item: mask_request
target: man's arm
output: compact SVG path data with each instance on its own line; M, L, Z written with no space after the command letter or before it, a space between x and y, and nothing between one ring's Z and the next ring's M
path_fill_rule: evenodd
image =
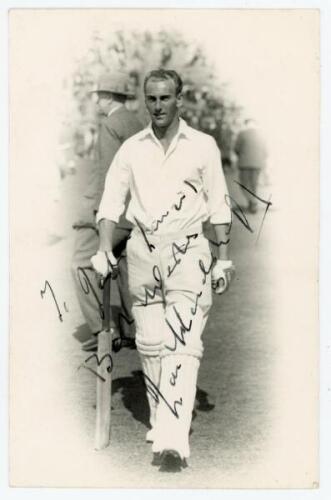
M100 220L98 225L99 227L99 236L100 240L99 247L99 251L108 252L113 252L114 246L114 235L117 224L113 221L105 219Z
M126 198L129 191L129 183L130 173L124 146L123 144L122 146L116 154L111 167L107 173L103 194L96 217L97 224L103 220L116 223L119 221L121 215L124 211Z
M109 274L116 274L118 269L117 266L117 260L113 254L114 242L114 235L117 223L113 221L104 218L99 221L99 236L100 238L99 249L95 255L91 258L91 262L96 272L104 278Z
M204 175L204 190L207 196L207 200L210 216L210 222L214 228L216 239L216 245L213 245L213 250L216 255L216 261L212 271L212 285L215 292L219 294L224 293L230 284L233 269L232 261L228 259L228 250L230 238L231 214L227 187L222 167L220 152L215 142L209 146L210 147Z
M98 177L98 181L96 197L95 202L95 209L98 209L102 196L104 188L106 176L109 168L115 156L121 145L121 141L119 137L116 133L115 128L103 123L100 128L99 137L99 154Z
M216 258L222 260L228 260L228 250L230 239L229 231L230 225L228 224L213 224L214 229L216 237L216 244L217 242L215 253Z
M228 254L228 250L230 239L229 233L230 233L230 224L215 224L213 226L215 231L217 246L212 249L215 254L215 264L212 270L212 286L215 293L220 294L224 293L228 288L231 282L233 275L235 269L231 260L229 260Z
M99 228L99 235L100 239L99 250L96 255L92 257L91 261L94 268L101 275L106 276L116 266L117 261L113 254L113 250L118 242L115 231L118 222L120 217L123 212L125 203L125 199L129 189L129 169L126 159L122 157L120 148L115 157L112 168L108 171L102 198L96 218Z

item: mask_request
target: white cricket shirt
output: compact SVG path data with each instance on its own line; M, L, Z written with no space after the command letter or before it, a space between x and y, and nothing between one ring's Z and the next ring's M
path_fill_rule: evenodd
M229 205L228 193L221 162L221 155L214 138L188 126L184 120L180 119L179 128L166 153L153 131L151 124L146 128L125 141L118 151L107 173L104 192L97 215L97 222L104 218L117 222L124 210L126 198L129 192L131 197L125 217L135 225L139 223L145 230L160 234L176 233L199 225L209 218L212 224L231 223L231 212Z

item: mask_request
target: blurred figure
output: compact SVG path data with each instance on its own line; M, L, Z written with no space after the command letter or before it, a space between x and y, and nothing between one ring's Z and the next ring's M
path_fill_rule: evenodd
M91 331L91 338L83 346L84 351L96 348L97 344L97 335L102 329L101 307L102 303L102 294L94 271L91 267L90 259L99 247L99 236L97 227L95 223L95 216L99 206L104 187L106 175L114 157L123 142L142 128L134 113L126 109L125 104L127 98L131 93L128 87L129 76L124 73L114 71L102 76L99 81L97 89L93 92L97 97L97 105L100 122L97 135L95 160L92 164L90 175L87 181L78 219L73 226L77 232L72 263L72 271L78 300L84 317ZM126 258L121 258L119 265L120 271L118 280L112 282L112 286L117 286L123 314L130 322L131 314L131 301L128 292ZM123 216L120 221L115 237L117 258L121 255L125 249L127 239L130 233L131 226ZM112 316L111 323L112 329L118 331L114 338L125 338L120 329L120 324Z
M266 163L267 153L265 142L258 129L255 120L247 119L244 123L244 128L239 133L235 145L234 150L238 157L238 161L237 165L239 170L239 179L241 184L251 191L253 195L257 193L257 186L259 177L261 170L265 168ZM249 193L243 189L243 193L248 203L247 209L251 213L257 213L257 200Z
M58 169L60 178L63 179L68 175L71 175L75 173L75 162L74 158L75 154L74 149L74 139L72 131L68 123L63 123L61 132L59 138L56 155Z
M218 128L218 132L216 140L222 155L222 164L225 174L231 170L232 166L233 143L234 133L229 123L222 121Z

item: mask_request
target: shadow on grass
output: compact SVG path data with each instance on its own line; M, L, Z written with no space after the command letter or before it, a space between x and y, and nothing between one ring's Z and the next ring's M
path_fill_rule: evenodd
M144 381L142 371L138 370L132 371L131 376L114 379L112 383L112 395L120 393L122 397L122 402L125 408L131 413L133 418L149 428L149 410ZM198 387L197 390L194 417L195 418L197 412L208 412L214 409L215 405L209 403L208 398L208 393Z
M87 324L85 323L80 325L79 325L73 333L73 337L81 343L82 343L91 338L91 332Z

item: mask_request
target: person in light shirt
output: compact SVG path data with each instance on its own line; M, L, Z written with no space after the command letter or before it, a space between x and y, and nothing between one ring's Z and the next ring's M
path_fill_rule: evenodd
M165 471L179 471L187 465L186 459L190 456L189 435L195 398L198 370L203 353L202 334L212 302L212 286L218 294L224 292L231 280L232 262L228 258L229 226L231 222L231 211L228 201L228 193L222 169L220 152L213 138L188 126L180 116L182 80L174 70L153 70L145 77L144 86L145 102L152 122L143 130L125 141L117 153L107 175L104 191L97 216L100 232L100 249L91 260L96 271L104 276L116 270L117 263L112 251L114 230L124 209L127 195L132 196L125 216L134 226L127 248L129 287L133 302L132 310L136 325L136 344L140 355L150 409L150 426L145 440L152 442L153 463ZM212 258L208 241L203 234L202 225L207 219L213 225L217 241L217 260Z

